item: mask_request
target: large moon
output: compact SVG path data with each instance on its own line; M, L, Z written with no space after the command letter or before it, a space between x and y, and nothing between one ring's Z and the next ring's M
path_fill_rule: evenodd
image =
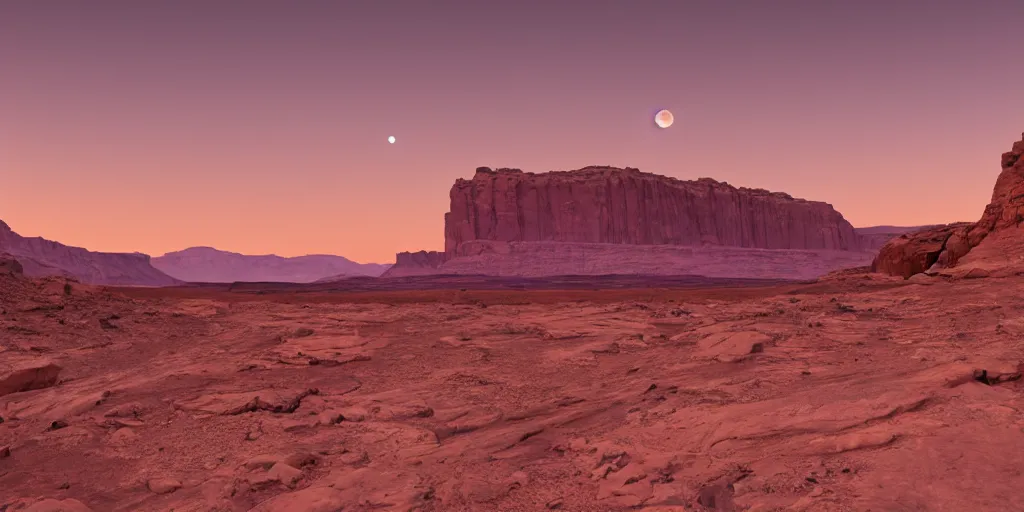
M388 137L388 141L390 144L394 144L396 140L394 136L390 136Z
M673 114L669 110L663 110L658 111L655 117L655 121L658 126L662 128L667 128L671 126L674 122L674 118Z

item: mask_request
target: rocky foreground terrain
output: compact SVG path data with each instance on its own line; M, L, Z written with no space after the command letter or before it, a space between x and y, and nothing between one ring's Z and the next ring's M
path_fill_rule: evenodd
M585 291L472 291L242 294L200 289L102 289L53 278L30 281L10 266L0 281L0 511L187 511L332 512L340 510L462 511L775 510L838 511L929 510L1024 510L1024 481L1017 456L1024 451L1024 389L1021 382L1024 278L911 280L852 272L812 284L767 287Z
M642 172L636 169L592 166L572 171L537 173L525 173L517 169L478 168L472 180L457 179L450 192L450 210L445 216L445 249L447 258L458 257L460 244L471 241L603 243L635 245L714 245L769 249L858 250L862 244L855 230L830 204L794 198L788 194L760 189L740 188L708 178L688 181Z

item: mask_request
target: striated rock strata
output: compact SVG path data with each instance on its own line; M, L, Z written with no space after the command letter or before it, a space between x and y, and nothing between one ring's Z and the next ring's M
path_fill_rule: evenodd
M118 285L166 286L181 284L177 280L159 271L150 264L150 256L139 253L112 253L94 252L81 248L68 246L38 237L22 237L15 232L5 223L0 220L0 252L5 252L16 258L23 268L24 274L32 277L53 276L71 277L88 284Z
M604 243L643 245L711 245L769 249L859 250L859 239L852 226L830 204L794 198L786 194L758 189L739 188L707 178L689 182L642 172L632 168L588 167L569 172L525 173L519 170L478 168L472 180L457 180L450 193L451 210L446 216L445 254L450 258L456 255L460 244L471 241Z
M872 265L872 270L907 278L917 273L952 268L965 261L970 253L987 239L992 238L992 247L977 253L975 259L1001 259L1005 263L1011 262L1006 250L1010 245L1022 243L1018 228L1024 220L1024 157L1024 133L1021 140L1015 142L1010 150L1001 156L1001 171L996 181L991 200L985 209L980 220L975 223L958 223L903 235L892 240L881 248Z

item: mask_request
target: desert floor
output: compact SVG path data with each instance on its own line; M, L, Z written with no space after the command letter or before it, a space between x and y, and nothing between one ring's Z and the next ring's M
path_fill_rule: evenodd
M815 284L760 287L589 291L424 291L250 294L200 289L109 289L0 277L0 511L207 511L316 512L386 510L457 511L777 510L870 511L1024 510L1022 384L1018 365L1024 358L1024 278L984 279L922 285L854 274Z

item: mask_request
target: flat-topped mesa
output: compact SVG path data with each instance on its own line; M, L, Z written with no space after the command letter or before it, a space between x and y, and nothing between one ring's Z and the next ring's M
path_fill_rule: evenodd
M437 273L446 259L445 254L437 251L419 251L415 252L400 252L396 254L396 260L395 264L382 274L381 277L401 277L415 275L433 274Z
M461 243L476 240L505 241L544 241L649 245L714 245L771 249L859 250L859 239L851 224L829 204L794 198L787 194L758 189L739 188L709 178L687 181L642 172L636 169L593 166L571 171L531 173L515 169L478 168L473 179L458 179L450 191L451 207L446 216L446 256L453 257Z

